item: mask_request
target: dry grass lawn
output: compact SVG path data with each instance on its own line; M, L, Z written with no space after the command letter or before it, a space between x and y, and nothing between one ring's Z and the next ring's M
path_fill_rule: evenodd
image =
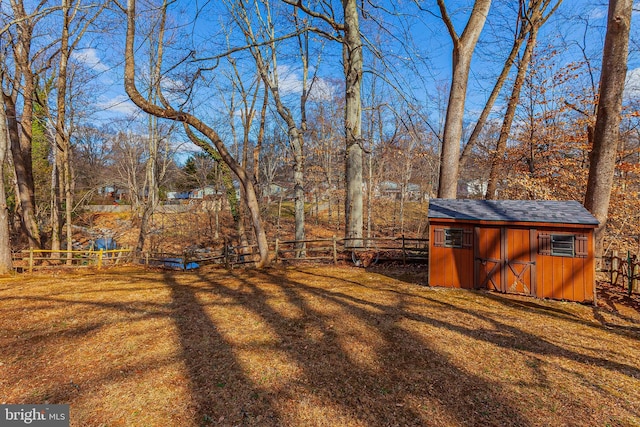
M573 303L555 302L477 292L429 288L393 278L384 272L344 267L311 266L294 269L276 268L263 271L211 269L193 272L147 271L131 267L97 271L51 272L0 279L0 403L70 403L73 426L153 426L248 425L271 426L506 426L625 426L640 425L640 317Z

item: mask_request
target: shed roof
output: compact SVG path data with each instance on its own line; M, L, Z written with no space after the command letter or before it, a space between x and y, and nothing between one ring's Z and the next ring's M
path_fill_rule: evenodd
M598 221L577 201L522 200L480 200L458 199L430 199L428 217L430 218L478 221L523 222L537 222L592 225L598 226Z

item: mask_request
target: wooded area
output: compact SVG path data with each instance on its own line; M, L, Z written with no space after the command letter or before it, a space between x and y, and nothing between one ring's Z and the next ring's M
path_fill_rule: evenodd
M374 205L393 205L398 214L398 234L403 234L407 205L434 197L457 198L579 200L597 218L596 243L598 254L640 248L640 36L632 0L609 0L609 8L567 0L487 0L380 2L348 0L262 0L209 2L202 5L175 0L113 1L61 0L36 2L9 0L0 7L0 77L3 91L0 119L0 274L12 269L11 253L27 248L50 250L52 260L80 245L78 219L88 205L129 205L138 234L135 250L147 250L160 232L154 220L161 206L197 203L218 222L222 209L229 214L233 231L214 238L232 240L239 246L257 245L260 267L270 263L269 211L291 202L295 224L290 240L306 241L310 212L322 212L356 248L369 238L386 236L374 217ZM304 243L293 249L304 254Z

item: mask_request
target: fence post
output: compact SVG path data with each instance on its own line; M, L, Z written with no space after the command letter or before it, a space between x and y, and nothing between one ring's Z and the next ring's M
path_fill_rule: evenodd
M225 268L229 269L229 244L227 238L225 238L224 241L224 249L223 253L224 257L224 262Z
M29 273L32 273L33 271L34 257L33 250L34 249L30 248L29 253Z
M632 292L637 292L638 290L638 273L640 269L640 265L638 263L637 258L635 255L633 261L632 274L632 287L630 291L630 296Z
M277 237L275 240L275 257L274 262L276 263L278 262L279 252L279 240Z
M612 285L616 284L618 280L619 274L618 267L619 269L619 262L618 253L615 249L612 253L610 272L610 281L611 285ZM614 279L614 271L616 275L615 278L615 282Z
M103 249L100 249L98 253L98 264L97 268L100 269L102 268L103 258Z
M627 270L628 292L629 296L630 296L632 292L633 276L633 266L631 258L630 251L627 251Z
M333 256L333 260L335 266L337 263L337 247L336 236L334 235L333 234L332 238Z
M405 236L406 235L402 234L402 251L403 261L403 265L406 265L406 251Z
M633 265L631 265L631 252L627 251L627 288L629 291L629 295L631 295L631 286L633 283L633 278L632 280L633 274Z

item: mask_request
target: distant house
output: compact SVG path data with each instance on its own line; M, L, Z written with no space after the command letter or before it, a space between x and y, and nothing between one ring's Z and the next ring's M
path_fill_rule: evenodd
M595 301L594 231L599 222L577 201L467 200L431 199L428 214L430 230L429 257L429 285L473 289L487 289L505 293L523 294L537 297L577 301Z
M222 195L221 191L218 191L216 187L212 186L207 186L202 188L192 189L189 193L189 199L193 199L200 200L213 197Z
M483 198L487 191L488 185L488 181L483 179L470 179L466 180L460 180L458 184L458 189L457 193L459 197L464 198Z
M110 185L105 185L98 188L97 193L102 197L111 199L114 203L121 203L128 200L129 194L126 190L117 188L116 186Z
M396 198L400 198L401 196L402 188L401 184L393 181L384 181L379 183L375 189L375 195L379 197ZM421 189L420 185L414 183L410 183L407 185L406 194L407 198L411 200L419 200L421 196Z
M266 188L264 190L265 195L278 197L283 196L287 193L287 189L284 187L280 185L273 183Z
M189 199L189 192L183 192L171 191L166 193L166 196L167 200L173 201L178 200L185 200Z

